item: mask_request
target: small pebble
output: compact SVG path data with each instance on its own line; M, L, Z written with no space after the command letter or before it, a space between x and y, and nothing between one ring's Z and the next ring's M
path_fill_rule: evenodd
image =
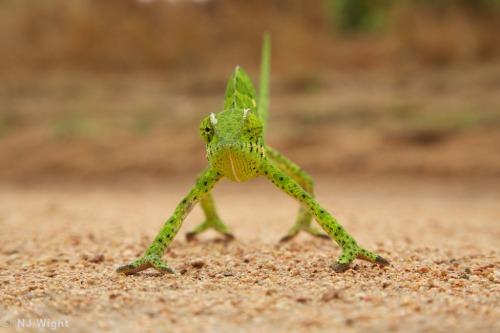
M197 259L193 259L190 263L191 266L195 268L200 268L204 267L206 263L204 259L198 258Z
M322 301L327 302L334 299L339 299L340 297L340 296L339 292L335 289L331 289L324 293L321 298Z

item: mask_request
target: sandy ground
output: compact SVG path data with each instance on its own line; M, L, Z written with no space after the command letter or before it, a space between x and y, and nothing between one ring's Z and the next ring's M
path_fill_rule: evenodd
M55 327L59 331L84 332L122 332L125 327L130 331L155 332L329 332L333 330L349 332L490 332L500 331L500 269L498 241L500 237L500 181L487 179L461 181L428 179L379 179L357 178L334 180L325 178L317 180L317 198L363 244L391 261L392 266L383 269L361 261L345 273L337 274L329 269L340 248L333 242L302 235L285 245L277 242L294 220L297 204L262 180L241 184L224 182L214 191L221 215L233 229L236 240L226 244L211 232L188 244L183 235L202 219L201 210L194 209L164 257L178 274L162 276L151 269L131 277L114 273L117 267L140 256L191 183L189 179L168 182L155 180L109 184L18 186L4 184L0 186L0 236L1 332L37 330L43 325Z

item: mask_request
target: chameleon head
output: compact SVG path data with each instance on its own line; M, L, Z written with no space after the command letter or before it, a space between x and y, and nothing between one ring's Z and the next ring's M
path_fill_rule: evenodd
M206 144L207 154L207 158L212 167L230 180L241 182L255 177L259 175L260 166L265 157L265 153L263 145L263 126L261 121L252 113L251 109L229 109L216 114L213 113L202 121L200 128L200 133Z

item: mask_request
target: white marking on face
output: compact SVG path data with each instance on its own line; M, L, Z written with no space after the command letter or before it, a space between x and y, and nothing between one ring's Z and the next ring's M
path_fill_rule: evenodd
M211 113L210 118L210 119L212 126L215 126L217 124L217 120L214 113Z
M247 115L250 110L251 109L247 108L242 111L244 111L243 116L243 120L246 120Z

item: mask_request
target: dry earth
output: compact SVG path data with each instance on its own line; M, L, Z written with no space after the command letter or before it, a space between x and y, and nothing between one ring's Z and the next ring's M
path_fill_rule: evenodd
M335 243L303 235L286 244L276 243L294 220L297 205L263 180L242 184L222 183L215 191L221 215L233 229L237 239L225 244L213 234L204 235L195 243L186 243L183 234L201 220L201 210L194 209L164 257L178 272L174 275L161 275L151 270L130 277L114 273L117 267L141 255L175 205L190 186L191 180L187 179L167 182L155 180L110 184L77 184L32 186L7 184L0 185L0 236L1 332L22 331L37 331L42 324L51 325L61 332L121 332L125 330L147 332L332 332L492 332L500 330L500 269L498 241L500 237L500 181L496 179L475 179L458 181L451 179L372 179L355 177L348 179L323 178L317 181L318 200L363 244L390 260L393 265L383 269L361 261L343 274L336 274L328 268L340 251ZM31 323L31 329L20 327Z

